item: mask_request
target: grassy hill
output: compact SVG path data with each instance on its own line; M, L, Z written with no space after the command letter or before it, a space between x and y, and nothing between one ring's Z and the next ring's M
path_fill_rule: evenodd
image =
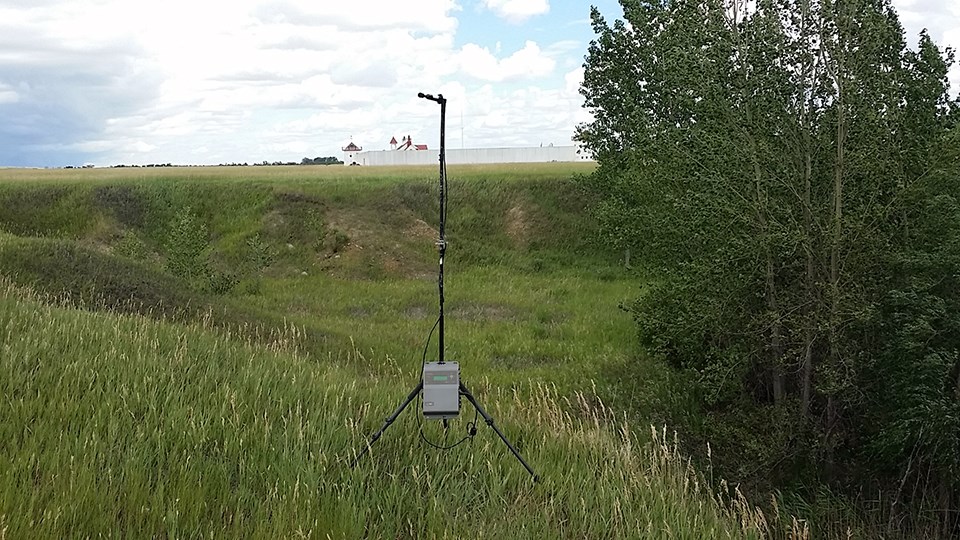
M631 360L632 322L615 306L639 285L596 241L584 200L570 176L585 169L557 164L531 167L452 167L447 286L447 358L462 362L464 380L543 479L536 485L482 420L475 439L444 453L420 441L459 441L475 420L467 403L448 433L410 407L354 470L346 465L416 382L425 342L436 317L436 189L433 169L288 168L2 171L0 190L0 464L0 537L121 537L542 538L573 537L730 538L767 536L772 527L740 497L718 498L678 451L671 434L632 423L606 390L604 378L611 367Z

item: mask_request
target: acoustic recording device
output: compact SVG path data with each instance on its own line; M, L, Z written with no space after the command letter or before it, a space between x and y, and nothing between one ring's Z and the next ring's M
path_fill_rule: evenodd
M447 194L445 147L445 123L447 99L441 94L433 95L420 92L417 97L437 102L440 106L439 192L439 238L437 245L439 252L438 288L439 298L439 315L435 327L438 331L438 362L422 363L423 369L421 378L405 399L384 422L380 429L370 436L365 446L355 456L351 463L351 467L355 466L414 399L421 395L423 403L423 416L428 419L437 419L443 421L444 428L447 428L447 420L458 416L461 396L467 399L488 425L508 448L537 483L539 477L500 430L493 419L482 407L470 391L460 379L460 368L458 362L444 362L444 259L447 246L445 234ZM470 425L467 436L450 446L442 446L426 441L421 427L420 436L433 447L444 450L452 449L467 439L472 439L476 432L476 416ZM426 358L426 345L422 359ZM431 341L428 335L427 344Z
M423 416L428 419L448 419L458 417L460 402L460 386L459 366L457 362L431 362L423 365Z

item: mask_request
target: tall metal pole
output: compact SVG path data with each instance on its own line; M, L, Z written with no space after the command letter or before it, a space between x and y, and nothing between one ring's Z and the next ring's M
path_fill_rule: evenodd
M446 106L447 100L440 93L436 97L429 94L419 93L418 97L436 102L441 105L440 140L439 166L440 172L440 216L438 248L440 253L438 282L439 290L439 353L438 363L444 364L444 258L446 249L445 232L447 201L447 186L445 152L445 128ZM534 471L496 425L494 420L480 405L473 395L461 381L459 385L459 394L467 399L529 473L536 483L539 479ZM371 445L375 443L410 403L422 392L424 386L422 376L421 379L405 400L386 420L382 427L369 439L365 448L356 456L351 465L354 466L369 450ZM447 420L443 419L445 428Z
M444 261L446 247L445 235L446 213L446 204L447 200L446 193L447 186L446 177L445 144L445 130L447 100L441 93L436 96L420 92L417 97L436 102L441 105L440 136L439 167L440 178L439 183L440 215L438 248L439 252L439 274L438 278L439 296L439 315L438 324L439 328L438 351L438 363L445 363L444 350Z
M447 100L439 93L436 99L441 107L440 134L440 150L439 157L440 179L439 193L440 199L439 248L439 318L438 363L444 363L444 285L444 260L446 248L445 235L446 213L446 190L445 145L445 121Z

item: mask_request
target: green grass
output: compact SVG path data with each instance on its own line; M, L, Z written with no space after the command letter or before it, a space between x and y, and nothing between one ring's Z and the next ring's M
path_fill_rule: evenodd
M482 421L476 439L446 453L419 443L416 404L411 406L354 470L346 464L415 383L426 338L436 319L436 189L433 169L301 167L42 171L0 171L0 379L0 538L116 536L124 537L539 538L730 538L767 536L782 524L771 525L740 496L719 501L668 438L625 414L635 396L608 380L636 358L633 322L616 305L634 295L639 283L595 243L595 226L570 175L590 168L553 164L540 166L451 168L450 245L446 263L446 357L461 362L463 379L544 480L536 485ZM198 274L174 276L172 239L196 244ZM423 425L427 438L450 441L462 436L473 416L468 404L446 434L435 422ZM675 388L668 384L638 392L644 399L665 403ZM426 359L436 357L435 334Z
M564 398L552 385L527 380L524 400L478 376L471 386L544 480L534 485L489 429L482 426L474 442L449 453L439 453L417 444L415 414L405 414L355 470L346 464L389 407L400 400L410 379L384 359L357 355L356 361L381 362L381 371L359 379L337 363L320 363L293 353L279 340L271 347L254 347L194 326L175 326L140 317L87 313L45 305L7 284L0 286L1 394L0 449L5 468L0 478L0 530L12 538L113 535L124 537L295 537L423 537L530 538L565 537L736 538L745 533L732 514L716 504L669 442L660 438L645 445L613 411L604 407L588 392ZM439 439L444 435L431 423L427 436ZM462 421L451 427L459 435Z
M509 385L518 380L531 379L545 380L571 388L597 376L607 362L624 359L635 331L627 314L612 308L617 298L629 296L633 282L626 278L601 282L586 271L524 275L499 267L448 269L445 276L446 358L463 363L466 374L487 374L498 384ZM414 280L397 279L359 285L354 281L320 275L276 280L264 286L263 294L247 299L250 304L275 313L286 313L292 322L324 330L349 341L339 349L346 352L355 347L367 353L399 359L414 377L428 333L438 317L436 278ZM436 335L426 357L436 360ZM356 367L364 372L379 369L376 364Z

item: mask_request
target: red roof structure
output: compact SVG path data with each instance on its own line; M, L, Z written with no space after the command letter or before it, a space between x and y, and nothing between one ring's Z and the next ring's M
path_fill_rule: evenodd
M356 144L351 141L347 146L341 149L345 152L357 152L362 151L362 147L358 147Z
M412 137L409 135L402 138L402 143L395 150L426 150L428 149L427 145L423 144L414 144L412 141ZM391 145L396 144L395 136L393 137L390 143Z

